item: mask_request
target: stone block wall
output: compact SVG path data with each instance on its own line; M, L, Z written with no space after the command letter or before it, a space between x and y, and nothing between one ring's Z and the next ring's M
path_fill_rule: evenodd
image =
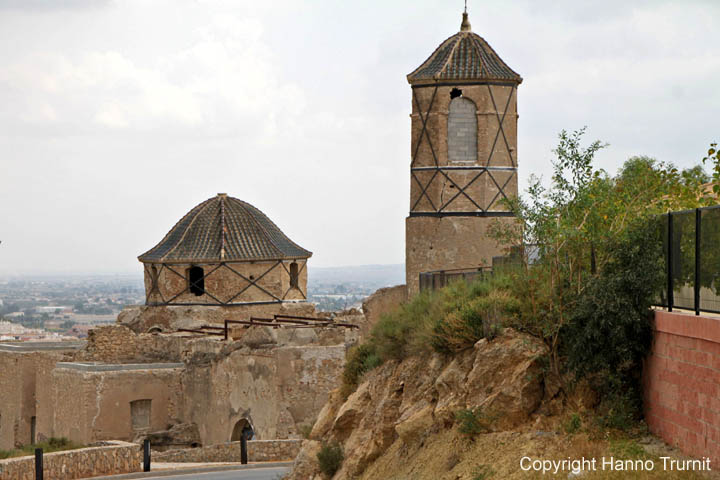
M362 305L365 316L365 320L361 327L361 336L366 339L373 326L378 322L381 316L394 310L407 301L407 289L406 285L398 285L398 286L383 288L376 291L365 300Z
M43 463L44 469L44 477L53 480L66 480L87 478L97 476L139 472L142 468L142 451L140 445L115 441L106 446L95 447L45 454ZM0 460L0 480L35 480L35 461L34 456L22 457Z
M647 359L644 371L645 416L650 430L668 443L697 458L709 457L714 464L720 463L720 318L693 315L684 313L659 311L655 311L655 329L652 350Z
M177 463L212 462L241 462L241 442L229 442L227 443L192 449L172 450L164 452L153 453L153 461ZM248 441L248 462L254 462L287 461L295 459L300 450L303 440L295 439L286 439L282 440L254 440Z

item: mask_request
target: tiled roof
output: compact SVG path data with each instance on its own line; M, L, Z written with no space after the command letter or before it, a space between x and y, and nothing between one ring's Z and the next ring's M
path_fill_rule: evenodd
M409 83L424 83L429 82L462 80L483 81L499 81L521 83L523 78L507 65L484 39L470 30L470 25L465 14L461 31L445 40L424 63L407 76Z
M308 258L313 254L293 242L262 212L250 204L224 194L219 194L196 206L173 227L158 245L138 257L141 262L154 263L178 262L213 263L224 261L246 261Z

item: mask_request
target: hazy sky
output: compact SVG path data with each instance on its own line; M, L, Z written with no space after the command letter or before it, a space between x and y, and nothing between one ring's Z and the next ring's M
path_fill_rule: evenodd
M441 41L459 30L463 0L313 1L309 0L227 1L0 0L0 274L31 272L141 272L136 257L156 244L185 212L220 191L255 204L297 243L314 252L311 266L404 262L404 220L409 209L410 89L404 76L424 61ZM525 80L519 89L519 159L521 187L531 173L547 175L558 131L588 126L588 140L598 138L612 145L598 156L598 164L613 173L631 155L646 154L687 167L698 162L710 141L720 140L720 1L604 0L469 0L471 24Z

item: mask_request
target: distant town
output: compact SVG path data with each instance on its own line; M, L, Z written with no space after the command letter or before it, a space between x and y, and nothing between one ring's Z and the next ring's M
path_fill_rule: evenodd
M140 272L136 275L127 274L121 275L14 276L0 277L0 341L48 341L71 340L86 337L90 329L103 324L114 323L118 314L125 306L143 304L145 300L142 276ZM317 309L323 311L337 311L360 307L364 299L379 288L404 283L404 265L370 265L351 267L309 268L308 301L316 305Z

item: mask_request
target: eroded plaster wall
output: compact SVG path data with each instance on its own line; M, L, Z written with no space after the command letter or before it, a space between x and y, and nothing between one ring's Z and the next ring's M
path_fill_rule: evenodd
M204 286L205 294L197 295L189 291L188 272L192 264L176 264L166 265L147 264L144 268L145 285L147 296L147 303L204 304L259 302L282 300L305 300L307 290L307 269L304 260L298 260L298 284L296 288L290 286L290 269L291 261L251 262L240 262L221 264L197 264L204 272ZM157 276L157 281L153 283L153 275Z
M197 423L204 445L210 445L230 441L235 424L243 419L247 419L253 427L257 439L272 439L299 438L301 427L312 424L326 401L330 390L336 387L344 365L345 345L327 346L280 347L264 350L239 350L211 365L189 365L183 377L182 384L185 401L184 421Z
M180 386L181 368L152 369L149 364L147 369L122 371L85 371L59 366L52 371L51 390L54 401L54 407L49 429L42 432L46 436L65 437L82 444L111 439L131 441L139 432L133 431L131 413L131 401L151 399L151 409L149 431L162 430L172 424L179 423L179 413L182 397Z
M36 417L36 438L40 438L37 425L42 421L45 414L45 407L51 400L46 397L45 392L37 392L36 385L45 385L48 381L49 375L56 362L67 358L67 353L62 351L35 351L13 352L0 350L0 449L5 450L10 449L31 443L32 418Z

